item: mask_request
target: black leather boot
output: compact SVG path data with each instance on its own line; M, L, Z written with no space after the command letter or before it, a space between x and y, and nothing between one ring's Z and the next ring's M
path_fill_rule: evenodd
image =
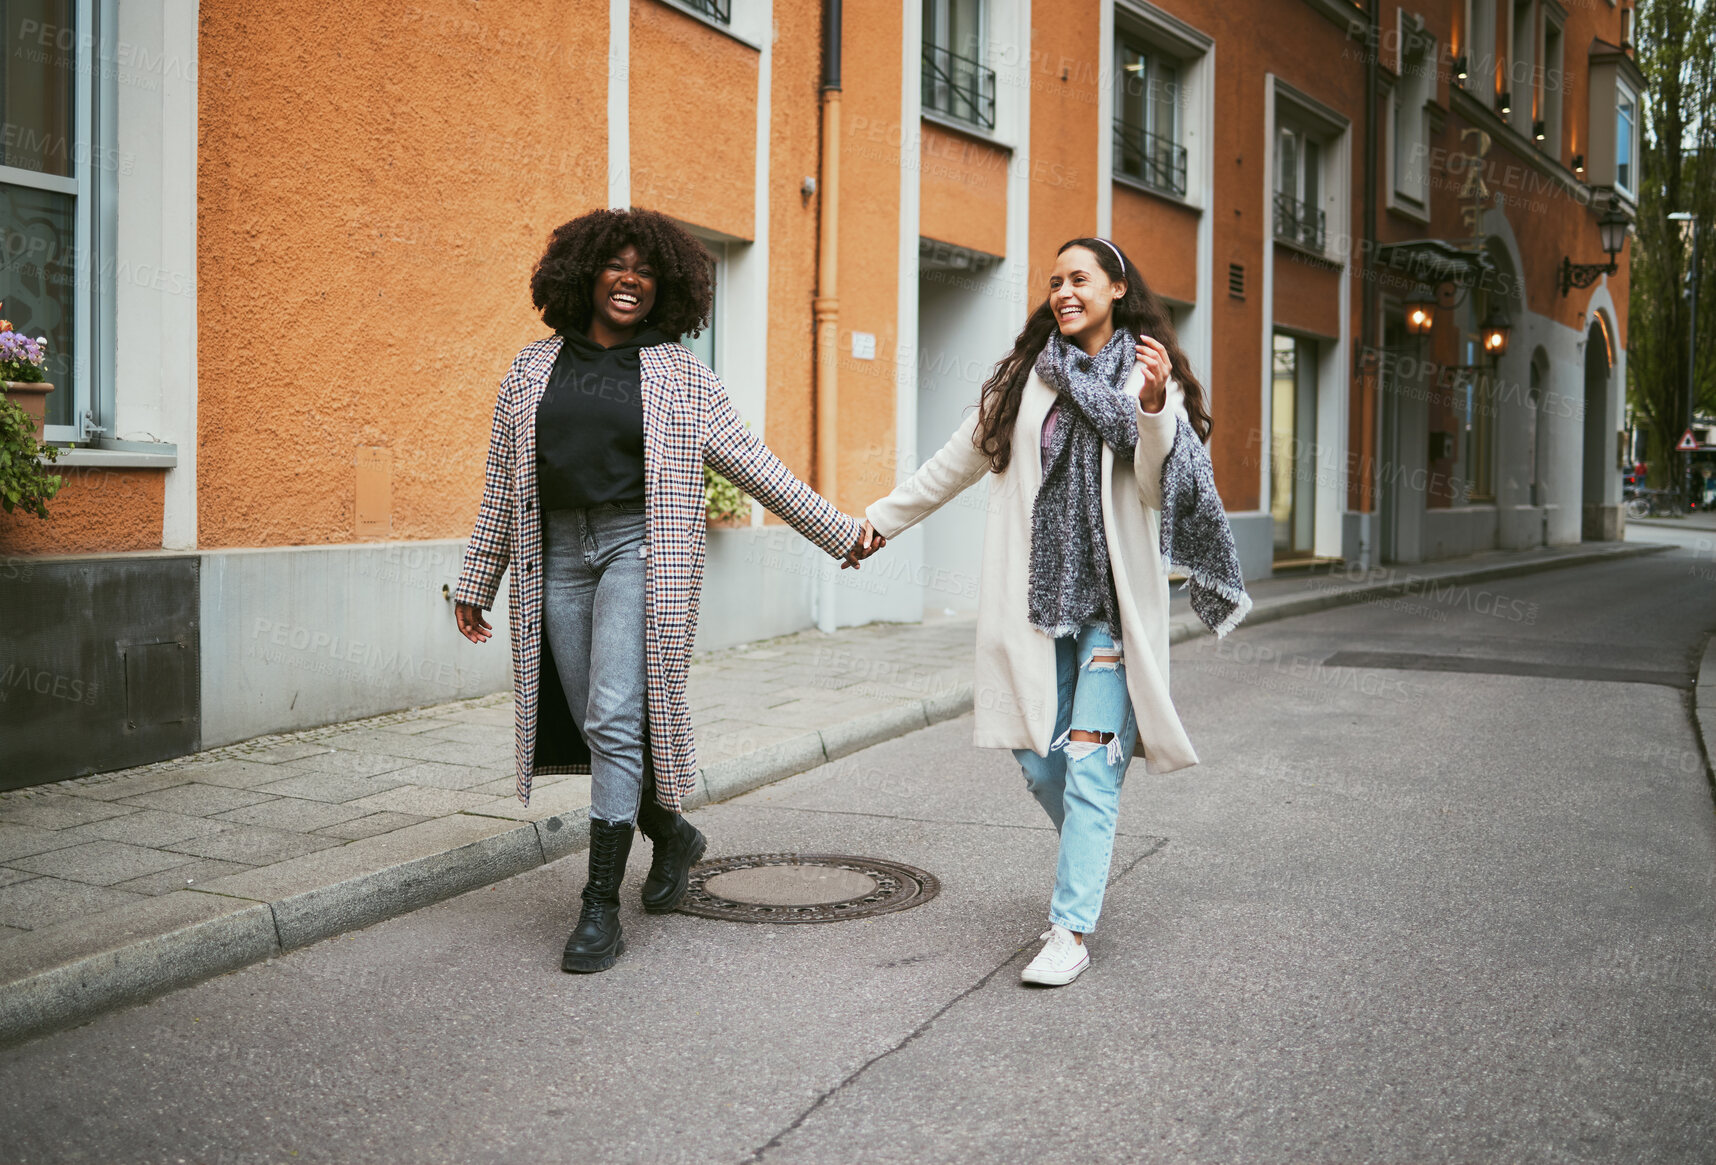
M633 836L633 826L629 823L616 824L591 817L587 883L582 893L583 904L580 917L565 946L562 965L564 972L593 973L608 970L624 950L619 913L619 893Z
M638 815L638 829L652 841L653 851L651 866L642 890L642 903L647 913L662 913L674 910L686 891L691 867L700 860L706 849L706 838L681 815L662 808L647 790Z

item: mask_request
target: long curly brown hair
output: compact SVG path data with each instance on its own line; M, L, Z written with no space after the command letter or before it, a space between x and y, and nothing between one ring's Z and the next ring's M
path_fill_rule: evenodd
M1128 256L1118 255L1109 241L1090 237L1070 239L1058 249L1057 256L1072 247L1084 247L1092 253L1111 280L1126 284L1126 293L1113 305L1113 326L1130 330L1135 337L1148 335L1160 342L1169 354L1173 378L1182 386L1188 418L1199 439L1207 442L1212 423L1203 386L1192 373L1187 359L1179 346L1169 312L1159 297L1152 292ZM1047 297L1027 320L1010 354L1002 360L983 386L975 441L989 458L991 469L998 474L1009 466L1012 448L1012 435L1026 383L1038 357L1058 325Z
M656 271L656 301L644 325L657 329L675 341L687 335L697 336L710 322L713 299L713 258L704 245L679 224L660 212L643 209L603 209L585 213L554 230L545 251L533 270L530 286L533 304L541 311L544 322L558 332L588 330L593 308L592 290L597 271L629 243L634 245Z

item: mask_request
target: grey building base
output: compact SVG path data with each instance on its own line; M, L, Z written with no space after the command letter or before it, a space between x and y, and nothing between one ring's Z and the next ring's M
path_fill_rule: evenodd
M1624 539L1625 525L1624 509L1621 504L1587 503L1582 506L1581 523L1581 536L1584 541L1619 541Z

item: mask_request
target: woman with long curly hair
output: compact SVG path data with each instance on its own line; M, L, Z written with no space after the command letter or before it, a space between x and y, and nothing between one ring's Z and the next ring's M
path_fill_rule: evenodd
M707 841L679 812L697 774L686 688L705 555L705 462L712 466L830 555L854 565L859 525L805 485L744 426L718 377L678 342L709 324L713 293L711 255L686 229L656 211L591 211L555 229L531 279L531 299L554 334L526 345L501 383L494 415L481 504L454 599L460 633L480 644L493 634L482 613L492 606L504 569L512 567L509 608L514 673L516 789L526 803L536 773L587 773L590 777L588 876L579 917L563 950L562 968L572 973L606 971L624 950L618 897L635 826L653 842L652 863L641 894L646 912L667 912L678 903Z
M1109 240L1084 237L1062 245L1048 280L1048 293L983 388L978 406L936 455L886 497L869 506L858 557L868 556L874 536L892 539L983 478L989 483L976 647L974 744L1012 750L1027 785L1059 833L1059 856L1044 947L1021 973L1025 982L1043 985L1068 984L1090 964L1084 938L1095 927L1107 885L1122 779L1135 752L1155 774L1197 763L1168 691L1168 561L1162 554L1164 467L1176 453L1174 480L1204 488L1210 418L1204 392L1177 343L1168 313L1132 263ZM1202 498L1205 542L1225 542L1227 578L1237 578L1237 561L1212 482ZM1225 580L1215 602L1234 623L1250 603ZM1168 499L1174 513L1193 498L1188 493Z

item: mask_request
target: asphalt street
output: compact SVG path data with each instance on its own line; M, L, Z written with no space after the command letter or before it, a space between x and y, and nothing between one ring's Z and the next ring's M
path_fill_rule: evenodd
M1056 839L1007 754L972 749L969 718L948 722L694 814L716 856L771 851L846 853L896 859L936 873L942 893L923 907L862 921L771 927L638 912L647 845L635 851L626 893L629 951L611 973L564 976L557 957L576 910L583 854L0 1053L0 1162L161 1162L1710 1161L1716 1138L1716 818L1687 697L1703 643L1716 628L1716 549L1690 540L1672 552L1326 611L1175 648L1173 693L1203 763L1176 774L1129 773L1107 907L1091 942L1093 968L1069 988L1041 991L1017 982L1045 924Z

